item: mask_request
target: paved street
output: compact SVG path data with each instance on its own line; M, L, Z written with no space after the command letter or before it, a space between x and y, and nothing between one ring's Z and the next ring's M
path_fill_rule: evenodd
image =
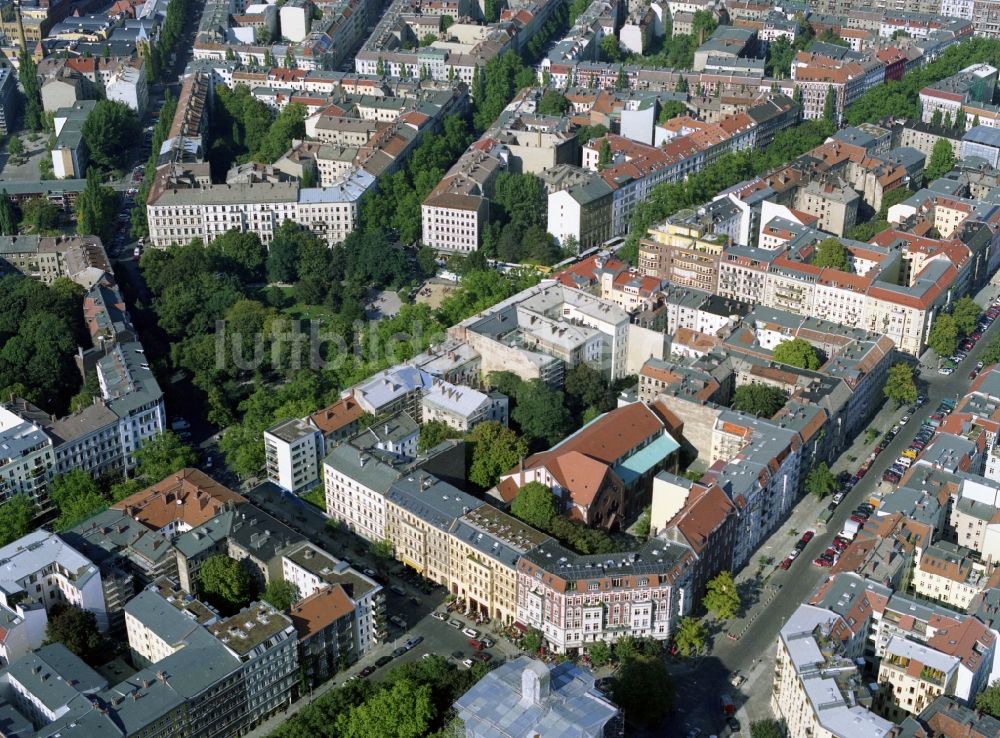
M383 656L389 655L408 638L419 635L425 640L416 647L373 674L370 678L377 679L394 665L419 659L428 653L440 655L457 664L457 668L465 668L460 662L474 653L468 643L469 637L459 629L431 617L433 610L444 610L446 594L442 588L435 588L428 594L398 576L403 567L394 562L390 565L389 585L403 588L405 593L401 595L385 587L387 616L399 615L407 622L406 630L390 623L390 639L348 669L292 705L288 711L271 719L250 733L252 738L263 738L313 699L332 688L342 684L350 677ZM357 569L379 569L378 564L370 554L366 542L351 533L330 527L322 513L313 506L291 495L283 495L270 488L256 488L244 492L258 507L275 516L336 556L350 560ZM479 625L456 613L449 613L448 617L491 637L497 644L489 650L494 659L505 659L520 653L516 647L493 631L493 624Z
M828 547L854 509L880 484L882 474L909 444L924 420L935 412L940 400L964 395L971 384L968 374L989 342L1000 333L1000 322L996 322L950 377L937 374L937 359L930 351L922 357L918 386L928 399L876 460L867 474L842 502L826 526L816 525L817 517L826 507L828 500L820 502L809 496L803 498L786 521L755 554L751 564L737 575L736 580L741 589L755 577L759 556L773 556L775 566L791 550L801 533L808 529L816 530L816 535L787 572L770 566L768 584L781 589L767 607L758 607L756 618L742 637L733 641L721 632L715 638L709 655L691 662L670 664L678 686L677 708L666 727L666 735L684 736L690 727L696 727L707 735L726 735L718 695L728 690L736 703L744 735L748 735L749 722L773 716L769 705L776 635L784 622L828 574L828 570L812 565L812 560ZM835 473L848 469L855 472L877 442L866 446L863 433L832 467ZM907 411L906 407L892 412L884 409L870 425L884 433ZM983 307L1000 295L1000 287L990 284L976 296L977 302ZM749 680L738 689L731 687L727 679L736 671Z

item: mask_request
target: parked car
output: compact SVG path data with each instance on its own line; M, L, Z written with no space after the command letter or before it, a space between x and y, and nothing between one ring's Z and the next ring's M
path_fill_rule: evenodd
M469 668L471 669L474 664L474 661L470 658L466 658L468 659L465 659L461 662L464 667Z
M833 561L829 559L821 557L817 557L813 562L814 565L826 568L831 567L833 563Z
M462 631L464 635L472 639L477 639L480 635L478 631L472 628L464 628Z
M856 514L852 514L848 519L860 525L862 525L866 522L865 518L861 516Z
M834 504L839 504L843 500L844 496L844 492L837 492L833 494L832 500Z
M376 671L376 667L371 665L364 668L358 675L362 678L366 678L372 674Z
M403 655L407 652L407 649L401 646L393 650L392 655L393 658L397 658Z
M432 613L432 617L437 620L442 621L447 621L448 618L446 613L440 611L436 611Z
M456 619L452 619L448 621L448 625L454 628L458 629L462 629L463 625L462 622Z
M787 557L780 563L780 568L784 570L788 570L793 562L794 561L791 557Z
M487 663L492 660L492 655L487 652L480 652L473 655L473 660L483 663Z

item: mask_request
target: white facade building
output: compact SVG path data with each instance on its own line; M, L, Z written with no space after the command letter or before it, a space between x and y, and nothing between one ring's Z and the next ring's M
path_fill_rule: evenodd
M296 419L282 422L264 431L265 454L268 477L272 482L288 492L297 493L313 486L319 480L319 463L323 455L323 447L324 443L322 433L304 421Z

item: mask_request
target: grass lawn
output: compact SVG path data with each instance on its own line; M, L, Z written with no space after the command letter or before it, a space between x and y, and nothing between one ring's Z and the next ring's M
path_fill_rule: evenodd
M323 485L318 485L308 492L301 495L301 499L315 506L325 512L325 495Z

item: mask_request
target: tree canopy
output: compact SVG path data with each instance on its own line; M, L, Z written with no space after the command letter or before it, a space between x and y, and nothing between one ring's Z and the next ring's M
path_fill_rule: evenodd
M995 718L1000 719L1000 678L991 684L985 689L976 695L975 702L976 709L981 710Z
M787 399L787 395L779 388L768 385L758 384L747 384L737 387L734 393L732 404L732 409L748 413L758 417L771 418L783 407Z
M812 259L813 266L822 268L827 267L846 272L850 272L850 262L848 250L838 238L830 237L819 242L815 248L815 253Z
M776 361L792 366L812 370L820 368L821 362L816 350L808 341L800 338L795 338L779 343L774 349L772 355Z
M79 469L75 469L53 479L49 486L49 496L60 514L53 526L59 531L64 531L75 526L107 508L108 502L101 494L96 483L89 474Z
M957 299L952 308L951 314L959 331L964 335L969 336L975 331L978 320L981 314L981 310L977 303L969 296Z
M806 479L805 485L806 491L820 499L835 491L837 487L836 477L833 474L825 462L820 462L811 469Z
M76 199L75 210L77 221L77 233L81 235L96 235L106 242L110 240L114 233L115 219L119 210L120 198L117 192L111 187L101 184L99 174L93 166L87 170L86 185Z
M913 370L909 364L901 362L892 365L889 369L883 391L885 396L897 405L910 404L916 401L918 392L913 376Z
M545 91L538 103L537 110L540 114L548 115L563 116L570 108L570 104L568 99L558 91L549 89Z
M932 149L930 158L924 171L925 181L929 183L948 173L953 167L955 163L954 151L949 140L945 138L938 138Z
M256 586L245 565L225 554L218 554L210 557L204 561L199 572L200 589L209 602L224 612L235 612L249 604L256 592Z
M136 476L147 485L154 484L185 467L194 467L197 463L197 454L191 447L183 443L177 435L171 431L166 431L145 441L141 447L136 450L134 456L137 463Z
M494 486L499 479L500 475L514 468L521 459L527 455L528 448L527 443L512 430L495 421L480 422L468 435L466 441L471 448L471 463L468 476L470 481L485 489Z
M0 507L0 546L5 546L32 531L32 523L35 513L34 503L26 494L12 494Z
M929 347L937 353L939 357L947 357L952 355L957 348L959 331L955 318L948 314L939 314L933 323L927 341Z
M702 622L692 617L684 617L679 621L674 638L674 643L678 651L682 656L689 657L700 653L705 644L705 630Z
M612 682L612 695L616 704L620 706L631 721L648 728L657 725L672 709L676 694L676 690L673 679L660 658L655 656L639 656L623 661Z
M298 589L295 584L283 579L273 578L267 585L263 594L263 599L280 611L287 612L291 607L291 605L299 599Z
M102 661L100 650L102 639L97 627L96 614L90 611L81 609L69 604L57 603L49 608L46 625L46 643L62 643L70 651L88 663L94 664Z
M126 165L129 152L141 135L141 127L136 112L126 104L115 100L102 99L98 101L82 127L82 139L87 149L90 164L104 170L120 169Z
M511 504L511 513L515 516L532 526L541 530L548 530L553 519L558 513L554 494L550 488L538 482L533 481L521 486Z
M726 620L736 615L739 611L741 604L741 600L731 573L727 571L722 571L707 583L705 595L703 599L704 606L722 620Z

